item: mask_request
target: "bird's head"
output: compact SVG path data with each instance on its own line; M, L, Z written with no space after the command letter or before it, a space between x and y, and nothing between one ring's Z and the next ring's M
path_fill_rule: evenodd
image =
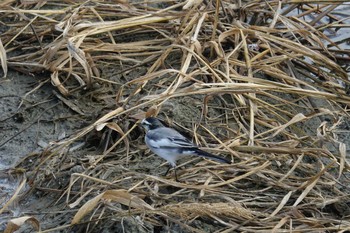
M155 129L160 127L164 127L164 126L160 120L154 117L148 117L146 118L141 121L141 125L145 128L146 131Z

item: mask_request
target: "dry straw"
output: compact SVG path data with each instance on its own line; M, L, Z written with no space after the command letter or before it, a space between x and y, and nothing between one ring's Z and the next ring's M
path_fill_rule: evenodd
M0 18L3 26L0 44L1 65L6 77L8 68L27 73L46 75L58 93L54 94L80 118L90 122L87 126L69 137L53 143L42 153L24 158L33 160L31 167L22 161L17 167L26 167L33 190L41 190L56 196L54 202L61 214L51 215L51 219L66 219L59 225L45 228L44 232L81 228L94 232L115 222L124 228L124 221L129 221L146 231L161 229L201 232L213 231L278 232L344 232L350 229L350 215L348 178L350 165L346 155L347 145L339 139L341 129L345 130L349 116L349 77L345 70L349 60L349 52L327 36L349 26L346 13L336 14L340 1L328 1L316 5L314 1L191 1L178 3L171 1L130 2L124 1L20 1L8 0L0 3ZM164 169L158 166L161 160L148 155L137 121L147 115L158 114L169 122L172 118L200 144L233 159L233 165L223 165L204 160L190 159L179 165L179 181L157 175ZM76 149L80 142L92 139L100 138L106 143L102 151L85 142L85 148ZM34 220L37 230L48 218L28 217L10 222L7 232L13 232L13 222L24 223L27 219ZM83 92L96 101L88 107L82 102L74 102ZM192 104L190 112L175 111L186 99ZM97 119L88 113L94 111L93 104L98 104L100 110ZM196 117L190 122L184 120L192 112ZM173 117L165 110L170 107ZM105 98L113 99L112 105Z

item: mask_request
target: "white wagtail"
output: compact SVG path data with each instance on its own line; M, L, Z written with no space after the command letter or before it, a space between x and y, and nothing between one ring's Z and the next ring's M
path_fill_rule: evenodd
M208 158L224 163L231 163L229 160L222 158L204 151L198 148L198 146L193 143L177 131L174 129L164 126L159 119L153 117L149 117L142 120L141 125L145 128L146 132L145 138L145 142L152 152L159 156L168 161L170 165L174 168L175 176L177 181L176 169L176 161L181 157L188 155L194 155ZM170 166L164 176L166 176L169 171L171 167Z

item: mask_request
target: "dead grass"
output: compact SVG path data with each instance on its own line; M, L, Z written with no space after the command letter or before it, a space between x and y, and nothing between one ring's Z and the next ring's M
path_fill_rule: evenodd
M288 6L280 1L255 1L247 3L222 1L207 2L195 1L182 2L164 1L130 3L123 1L8 1L0 3L1 21L5 31L1 34L0 53L2 68L5 74L9 68L23 72L47 75L60 93L55 95L80 116L86 115L79 104L72 101L72 97L79 96L81 92L90 93L95 99L114 98L113 110L110 105L103 108L105 114L75 134L53 143L40 155L30 157L35 165L27 168L26 175L34 188L58 194L56 204L64 200L68 209L76 210L68 223L42 232L62 230L83 223L87 231L94 229L93 224L103 221L121 221L126 217L137 219L139 224L149 230L166 222L171 227L176 226L185 231L205 232L204 221L216 226L211 230L223 232L239 231L254 232L288 232L333 231L344 232L350 229L349 212L349 188L345 184L350 166L346 153L346 144L337 138L337 130L344 120L349 118L349 78L344 66L349 59L349 53L326 36L348 25L331 13L340 1L328 1L321 6L305 1L293 1ZM179 175L180 183L138 168L147 160L141 158L146 149L137 122L146 115L160 115L167 120L167 114L162 108L170 101L176 101L185 97L201 98L202 114L193 120L190 132L197 142L233 159L233 165L219 165L209 161L187 160L196 166L187 166ZM80 153L75 150L76 144L94 135L98 135L96 131L106 132L106 146L102 153L90 150ZM128 74L139 69L139 77ZM18 225L35 217L18 220ZM13 233L13 220L7 229ZM337 210L341 204L347 211ZM39 222L35 220L36 229L40 228ZM112 138L111 131L119 135ZM199 220L203 225L193 224ZM17 197L17 191L11 201Z

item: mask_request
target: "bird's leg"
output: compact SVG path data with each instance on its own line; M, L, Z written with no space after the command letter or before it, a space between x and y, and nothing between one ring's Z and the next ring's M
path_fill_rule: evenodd
M179 182L176 171L176 167L174 167L174 171L175 177L176 182Z
M170 164L169 167L164 175L164 176L168 176L167 175L171 168L173 168L174 169L175 179L178 183L178 179L176 171L176 166L172 167Z
M164 177L165 175L166 177L169 171L172 167L170 164L165 174L164 173Z

